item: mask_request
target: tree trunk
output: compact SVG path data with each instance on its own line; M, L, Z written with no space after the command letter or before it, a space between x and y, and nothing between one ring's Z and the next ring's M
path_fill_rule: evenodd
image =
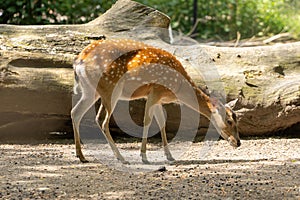
M205 46L200 44L183 46L178 44L186 43L187 40L175 38L174 45L166 43L171 40L169 33L169 18L162 13L138 3L128 0L119 0L113 7L100 17L86 24L78 25L19 26L9 25L0 25L0 138L9 138L12 134L25 137L29 134L35 135L42 132L71 132L70 111L72 107L72 95L74 74L72 68L72 60L87 44L103 35L107 37L127 37L137 39L164 49L172 53L179 58L196 83L200 85L207 85L209 90L218 90L227 95L226 101L240 98L235 108L238 114L241 135L263 135L286 129L293 125L299 128L300 114L300 42L270 46L237 48ZM168 114L167 132L176 132L180 119L180 107L176 105L169 105L165 107ZM135 101L130 104L132 106L131 113L133 120L142 125L144 101ZM208 127L208 121L202 117L200 127ZM112 122L112 128L116 124Z

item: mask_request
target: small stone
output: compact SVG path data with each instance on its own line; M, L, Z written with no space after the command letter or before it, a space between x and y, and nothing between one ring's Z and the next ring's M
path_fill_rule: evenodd
M167 171L166 167L164 166L160 167L155 171L159 172L163 172Z

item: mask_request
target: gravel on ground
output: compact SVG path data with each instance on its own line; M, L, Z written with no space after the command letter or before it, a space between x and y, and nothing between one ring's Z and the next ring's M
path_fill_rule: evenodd
M300 138L289 139L277 138L266 138L262 139L242 140L242 146L237 149L233 149L223 140L214 143L212 149L201 159L197 153L204 146L203 142L192 143L186 158L172 163L166 163L156 170L147 172L121 171L98 160L93 155L88 155L89 163L80 163L76 157L72 140L64 140L57 143L15 144L0 144L0 199L295 199L300 200ZM117 145L123 150L138 149L140 143L122 143ZM82 150L86 152L86 147Z

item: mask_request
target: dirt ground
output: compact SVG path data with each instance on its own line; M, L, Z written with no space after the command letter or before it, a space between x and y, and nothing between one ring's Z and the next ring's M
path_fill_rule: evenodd
M116 161L112 160L104 155L108 150L104 144L99 144L99 155L103 155L99 162L89 151L89 147L85 146L84 151L91 162L83 164L75 157L73 141L64 139L57 142L41 142L34 144L0 144L0 199L209 199L300 199L300 138L285 139L275 138L242 140L242 146L235 150L222 140L214 143L205 156L199 158L199 153L206 143L201 142L193 143L190 147L184 158L173 163L161 162L157 165L152 163L153 169L149 171L137 172L139 162L133 162L122 170L115 166L123 166ZM140 143L135 142L117 144L125 152L138 152ZM157 148L157 144L150 144L149 153Z

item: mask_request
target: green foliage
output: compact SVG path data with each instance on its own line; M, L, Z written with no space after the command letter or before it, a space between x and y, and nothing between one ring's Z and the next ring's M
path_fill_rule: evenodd
M299 39L300 37L300 11L299 13L300 7L300 1L298 0L285 0L284 8L283 6L280 11L281 13L281 17L283 20L284 27L284 31L290 32L290 33L294 34L294 37Z
M243 38L248 38L254 36L265 36L287 31L293 33L295 36L300 37L300 0L203 0L198 0L198 11L197 18L198 24L192 34L199 39L215 39L228 40L235 39L238 31ZM116 0L112 0L108 1L104 0L5 0L0 5L0 23L21 24L39 24L66 23L70 24L87 22L97 17L109 9ZM155 8L165 13L172 18L172 28L186 34L191 32L193 25L193 0L135 0Z
M229 40L237 38L237 31L241 34L242 38L248 38L254 36L263 36L276 34L287 31L294 33L296 37L300 37L300 12L299 14L300 4L299 0L216 0L198 0L198 26L194 32L198 39L206 39L210 38L215 39ZM189 33L192 28L193 4L193 0L164 1L154 0L137 0L140 2L154 7L169 15L172 19L172 27L185 33Z
M84 23L89 21L99 16L99 14L103 13L110 8L112 4L116 1L96 0L4 0L0 5L0 23L19 24L54 24L52 23L61 24L67 24Z

